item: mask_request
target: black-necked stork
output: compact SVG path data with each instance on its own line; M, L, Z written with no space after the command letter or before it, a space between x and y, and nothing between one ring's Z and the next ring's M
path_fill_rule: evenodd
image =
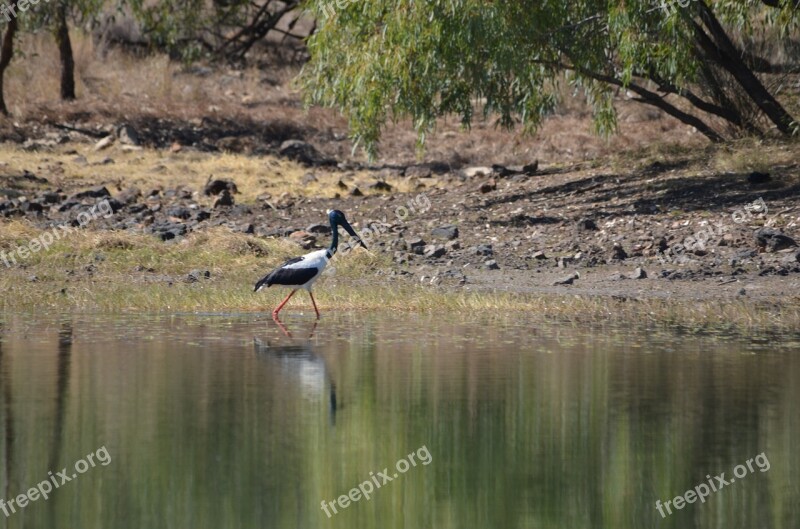
M320 276L330 260L336 252L338 247L338 227L342 226L362 247L367 248L345 217L344 213L338 210L330 210L328 215L332 231L332 241L329 248L312 252L307 255L290 259L256 283L254 291L257 292L266 286L278 285L292 288L291 292L277 307L272 313L273 318L277 318L280 311L298 289L304 289L309 293L318 319L320 314L311 291L311 286Z

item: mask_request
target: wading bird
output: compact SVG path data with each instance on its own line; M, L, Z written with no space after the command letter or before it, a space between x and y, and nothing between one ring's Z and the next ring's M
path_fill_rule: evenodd
M338 247L338 227L341 225L349 235L353 237L362 247L367 248L361 239L350 225L344 214L338 210L330 210L328 214L332 232L332 241L329 248L312 252L307 255L290 259L256 283L254 290L256 293L264 287L268 288L273 285L278 285L293 288L289 294L272 313L274 319L277 319L279 312L294 294L301 288L306 290L310 295L318 320L320 315L311 290L311 286L320 276L330 260L336 252Z

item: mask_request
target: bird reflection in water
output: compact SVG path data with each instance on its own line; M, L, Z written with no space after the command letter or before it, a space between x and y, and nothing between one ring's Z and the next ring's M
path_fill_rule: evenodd
M257 357L272 366L286 378L295 382L305 397L316 400L327 395L328 404L331 424L335 424L337 409L336 385L331 375L326 361L314 351L312 344L308 341L301 344L296 343L285 345L272 344L269 340L264 340L254 337L254 350ZM310 333L312 334L316 326L316 321Z

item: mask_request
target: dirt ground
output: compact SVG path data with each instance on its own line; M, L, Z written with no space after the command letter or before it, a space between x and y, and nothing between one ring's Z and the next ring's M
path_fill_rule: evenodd
M261 183L260 179L236 179L236 163L218 186L236 185L236 192L205 195L203 171L218 155L177 152L159 156L159 172L136 185L125 178L152 153L107 150L97 154L89 143L45 153L6 152L9 162L0 162L1 214L6 222L24 220L44 229L53 224L76 222L81 211L107 200L115 213L92 223L91 228L149 233L172 245L188 233L222 225L255 238L288 237L298 244L298 253L329 244L326 210L343 209L373 252L388 254L394 264L389 270L375 270L377 282L387 273L395 278L472 289L496 289L510 291L608 295L623 298L661 297L691 300L745 297L769 301L797 300L800 283L800 254L792 239L798 237L800 180L795 163L773 166L768 183L752 184L749 175L704 170L698 160L675 159L670 166L657 161L625 170L585 163L557 168L542 164L527 174L500 167L453 170L428 164L398 168L354 171L332 167L309 167L268 156L244 159L298 174L296 182ZM195 175L191 183L170 185L176 170ZM61 175L70 163L69 173L86 173L85 179ZM27 160L45 160L40 166L23 168ZM317 187L311 195L304 194L304 181ZM765 227L772 228L759 241L754 234Z
M798 153L797 145L747 142L737 145L710 146L681 124L620 97L620 133L608 141L591 135L588 113L579 105L565 106L533 138L499 130L490 122L478 123L470 132L444 120L421 159L414 154L414 134L402 123L387 128L380 159L369 164L358 151L352 152L344 120L330 110L304 110L287 74L193 70L157 63L172 80L158 105L146 94L118 100L85 84L83 100L72 104L53 103L45 93L19 104L17 120L2 121L0 155L0 231L5 222L22 220L43 228L54 223L74 222L80 210L110 199L115 213L91 227L149 233L170 245L190 232L221 225L254 237L289 237L305 249L327 245L326 209L342 209L364 235L372 251L388 254L395 266L376 272L376 282L385 274L412 281L451 285L455 288L618 296L628 298L799 300L800 264L796 241L800 236ZM229 200L203 190L214 178L236 184ZM117 83L134 74L120 69ZM191 87L192 101L179 99Z

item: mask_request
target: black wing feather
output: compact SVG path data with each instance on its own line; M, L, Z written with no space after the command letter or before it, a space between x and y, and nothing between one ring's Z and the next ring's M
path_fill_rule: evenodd
M303 261L306 257L296 257L287 261L260 280L255 286L254 291L257 291L264 286L268 288L273 285L298 286L304 284L314 277L318 271L316 268L295 268L287 269L286 266Z

